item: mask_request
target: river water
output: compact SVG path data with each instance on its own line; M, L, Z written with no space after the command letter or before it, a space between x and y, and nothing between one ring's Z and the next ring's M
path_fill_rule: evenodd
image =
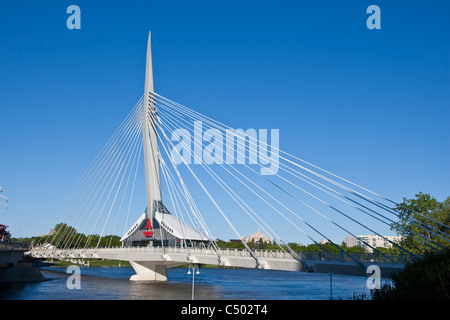
M199 274L195 274L194 293L196 300L329 300L331 291L332 299L353 299L354 295L365 294L370 297L370 291L366 285L367 278L354 276L332 275L330 288L330 275L311 273L269 270L201 268ZM175 268L167 270L169 281L164 283L142 282L129 281L130 276L136 272L130 267L80 267L80 289L69 289L67 285L68 280L72 273L66 273L67 267L48 267L40 269L47 281L32 283L1 284L0 299L17 300L185 300L191 300L192 290L192 275L187 275L187 268Z

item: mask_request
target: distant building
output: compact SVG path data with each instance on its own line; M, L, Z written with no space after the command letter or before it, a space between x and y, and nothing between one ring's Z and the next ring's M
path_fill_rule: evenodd
M263 243L272 244L272 239L268 238L266 235L261 232L259 228L258 227L258 231L248 237L244 237L243 240L246 242L253 242L257 243L258 242Z
M56 230L52 229L49 234L45 234L40 237L42 237L51 236L55 234L56 234Z
M345 237L345 243L347 247L352 247L357 246L357 238L351 235Z
M352 247L357 246L365 248L367 251L372 252L373 250L368 245L372 246L373 248L380 247L385 248L389 248L393 246L392 242L397 243L400 241L401 237L397 236L383 236L383 237L376 235L363 235L351 236L352 235L345 237L345 242L348 247Z

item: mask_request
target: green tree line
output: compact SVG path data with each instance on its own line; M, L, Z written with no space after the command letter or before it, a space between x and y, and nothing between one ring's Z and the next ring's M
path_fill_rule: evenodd
M121 246L120 237L116 235L106 235L102 237L97 234L87 235L78 232L75 228L64 223L58 223L49 235L37 236L26 238L12 239L21 242L25 242L35 246L38 245L50 244L58 248L77 248L108 247L114 247Z
M403 270L391 276L391 281L382 285L381 289L371 291L372 300L450 300L450 245L448 240L450 236L450 196L441 203L429 194L419 193L411 199L404 198L402 203L394 208L400 213L398 223L392 223L392 229L397 231L402 237L400 245L415 253L423 255L422 258L406 265ZM436 250L425 244L426 241L431 243Z
M402 203L394 207L399 214L399 221L391 224L391 230L395 230L402 238L400 245L414 253L423 254L434 250L432 247L442 250L443 248L450 248L449 240L450 236L450 196L442 202L440 202L429 194L425 194L420 192L412 199L408 199L404 198Z

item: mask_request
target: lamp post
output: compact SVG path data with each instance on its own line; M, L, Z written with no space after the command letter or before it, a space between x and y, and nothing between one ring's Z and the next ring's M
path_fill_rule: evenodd
M330 276L330 300L333 300L332 295L332 277L334 273L333 272L333 267L330 267L329 269L329 273L328 273Z
M194 300L194 288L195 274L200 274L199 269L199 267L196 263L195 265L190 264L189 263L188 270L187 274L190 275L192 269L192 300Z

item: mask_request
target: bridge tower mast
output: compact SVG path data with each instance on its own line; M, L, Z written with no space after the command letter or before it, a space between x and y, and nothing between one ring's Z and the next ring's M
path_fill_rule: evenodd
M153 69L151 43L151 32L149 32L147 48L145 83L145 88L143 104L143 145L144 151L145 173L147 207L147 214L146 219L150 218L153 224L153 221L157 204L161 202L160 166L159 159L159 155L157 135L156 110L151 92L152 94L154 92Z
M210 241L206 235L170 214L168 210L162 202L160 172L160 167L157 130L157 112L153 95L154 89L152 57L151 42L151 33L149 32L147 47L145 82L145 90L144 92L142 124L146 191L147 210L120 240L126 242L128 246L140 246L144 245L151 246L162 246L164 251L164 246L175 246L178 240L189 238L191 242L196 241L206 243ZM132 266L137 273L129 279L137 281L143 280L162 281L167 281L167 267L173 267L185 264L185 262L149 261L144 257L130 260ZM161 225L161 221L164 221L164 226Z
M145 83L143 106L142 128L143 138L144 159L147 208L145 215L145 219L151 221L152 225L154 224L155 212L157 209L158 204L162 203L160 177L160 169L159 154L157 136L156 110L152 95L154 91L153 70L151 44L151 32L149 32L147 47ZM143 261L129 261L136 272L130 279L136 281L144 280L161 281L167 281L166 265Z

